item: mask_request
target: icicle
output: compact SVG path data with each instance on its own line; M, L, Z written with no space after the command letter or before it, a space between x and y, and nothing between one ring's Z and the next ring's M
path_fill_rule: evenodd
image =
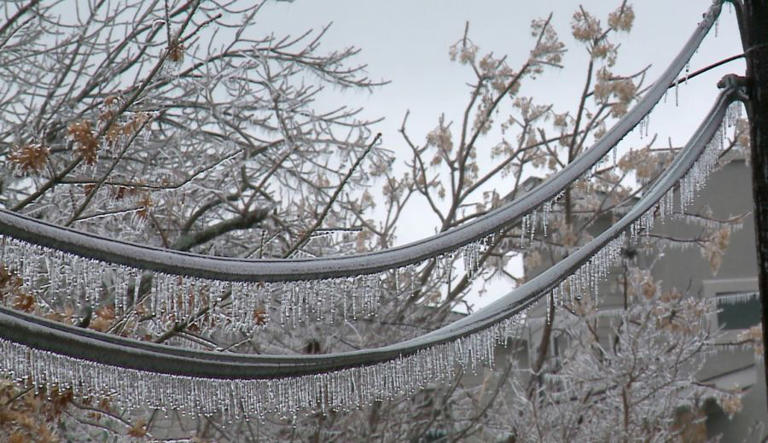
M685 184L685 177L678 181L677 187L678 191L679 209L679 214L685 214L685 211L687 203L687 197L686 199L687 192Z
M675 85L675 106L678 107L679 105L679 82L676 82Z
M546 314L545 321L546 325L551 325L554 312L553 313L554 309L553 309L551 304L550 303L546 303Z
M645 122L644 126L645 132L644 137L648 137L649 136L650 118L650 112L647 114L646 114L644 118Z
M525 247L524 241L526 233L526 227L528 218L528 214L524 215L521 221L520 227L520 231L519 246L521 249Z
M714 26L715 30L715 38L717 38L719 33L719 14L715 20Z
M736 304L742 304L750 302L759 299L759 292L752 291L750 292L744 292L725 294L718 294L716 297L717 303L718 305L729 304L727 305Z
M474 273L477 269L479 261L479 246L476 241L466 245L462 249L463 264L465 271L471 278Z
M741 116L742 106L740 102L734 102L727 108L726 115L725 119L729 128L733 127L737 124L738 120Z

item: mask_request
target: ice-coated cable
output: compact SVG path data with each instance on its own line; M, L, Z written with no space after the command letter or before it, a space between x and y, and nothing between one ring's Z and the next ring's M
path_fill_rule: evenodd
M705 120L668 168L621 219L591 241L538 276L484 308L457 321L418 337L383 347L318 355L248 355L187 350L110 335L62 324L0 307L0 371L37 384L84 390L90 395L101 393L125 396L139 406L146 402L159 407L178 407L203 413L230 412L248 401L246 416L257 415L272 411L293 412L302 409L319 409L330 403L333 408L352 407L411 391L450 373L456 364L469 365L492 359L494 342L504 337L531 305L556 289L560 283L584 267L593 271L598 267L591 259L637 225L647 226L645 219L668 200L669 193L684 182L699 186L707 172L717 160L717 152L701 155L712 145L730 103L741 96L732 83L720 95ZM171 395L176 399L165 405L157 399L159 391L161 399Z
M683 48L653 85L631 110L621 119L593 146L560 171L521 197L472 221L442 233L405 245L363 254L307 259L244 259L208 256L159 248L109 239L51 224L23 215L0 209L0 234L35 245L60 251L88 259L167 274L223 281L254 282L273 282L330 279L364 275L407 266L451 252L491 235L552 200L571 183L586 173L599 161L652 110L687 63L721 12L721 0L716 0L710 8Z

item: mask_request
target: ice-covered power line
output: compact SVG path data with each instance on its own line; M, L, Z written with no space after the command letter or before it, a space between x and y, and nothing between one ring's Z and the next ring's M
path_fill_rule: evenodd
M492 361L494 346L516 332L524 321L527 308L550 293L561 303L568 297L593 296L599 279L606 276L624 241L631 240L640 232L651 228L655 217L684 210L717 162L723 142L718 138L729 104L742 96L737 82L725 81L725 88L705 120L673 162L644 195L618 222L551 268L490 305L453 323L415 338L383 347L319 355L249 355L194 351L153 344L77 328L0 307L0 348L3 352L1 371L39 386L55 385L76 391L80 395L116 395L116 401L127 408L142 406L179 409L185 412L253 417L273 412L291 415L303 410L345 409L362 406L421 388L428 383L451 376L458 366L474 366Z
M536 212L544 213L567 186L593 169L632 129L643 121L686 65L719 15L722 3L715 2L679 53L638 103L591 148L549 179L519 198L456 228L403 246L362 254L306 259L242 259L201 255L113 240L51 224L5 210L0 210L0 234L6 237L4 257L16 266L33 288L36 274L52 285L77 286L86 294L83 303L91 307L99 303L98 297L105 273L113 277L116 295L115 306L118 314L139 296L144 271L153 271L150 308L153 313L163 311L180 317L205 309L211 310L224 298L231 300L233 308L221 318L239 328L250 328L262 320L251 313L268 297L277 293L282 312L293 318L328 317L333 313L323 311L319 300L348 301L343 316L369 315L376 312L383 272L396 269L409 274L414 265L446 255L464 254L470 267L488 237L516 223L522 223L521 234L535 226ZM176 304L177 293L187 293L190 288L206 288L206 296Z

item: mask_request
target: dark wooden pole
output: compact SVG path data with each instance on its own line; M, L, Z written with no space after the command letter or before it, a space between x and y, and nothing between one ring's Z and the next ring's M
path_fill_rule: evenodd
M759 286L762 314L765 372L768 381L768 0L745 0L732 2L736 8L747 65L746 76L749 101L746 105L750 122L751 158L753 181L754 214Z

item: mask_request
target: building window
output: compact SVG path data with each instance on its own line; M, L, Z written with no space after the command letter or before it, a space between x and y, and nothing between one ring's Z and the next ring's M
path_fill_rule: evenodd
M721 292L716 294L716 298L718 311L717 316L718 325L725 330L746 329L760 323L761 319L761 307L757 291L748 291L746 292Z
M741 278L737 279L703 280L702 285L704 295L715 299L718 311L716 319L718 325L721 329L729 331L745 330L761 322L761 307L759 298L757 278Z

